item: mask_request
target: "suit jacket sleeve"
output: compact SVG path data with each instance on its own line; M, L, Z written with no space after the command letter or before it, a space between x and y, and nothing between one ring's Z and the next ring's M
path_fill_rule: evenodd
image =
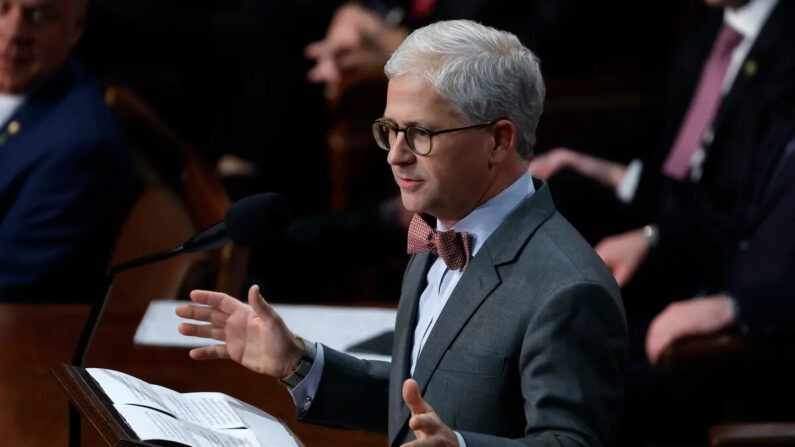
M760 337L792 336L795 332L795 237L791 235L795 220L795 167L795 154L790 153L781 166L781 170L773 176L769 194L760 200L759 222L750 236L740 244L728 291L738 302L740 309L740 319L749 336ZM782 127L783 131L771 138L774 147L789 147L795 144L795 121L788 121Z
M324 345L324 367L317 392L309 409L297 417L302 421L326 425L338 426L383 434L387 434L388 410L388 392L390 369L390 363L381 361L365 361L334 350Z
M621 411L623 396L622 368L625 360L626 332L623 313L616 301L602 286L595 283L583 282L566 287L551 296L532 320L525 333L519 364L526 422L525 437L518 439L506 439L478 433L461 432L468 447L485 446L598 446L613 445Z

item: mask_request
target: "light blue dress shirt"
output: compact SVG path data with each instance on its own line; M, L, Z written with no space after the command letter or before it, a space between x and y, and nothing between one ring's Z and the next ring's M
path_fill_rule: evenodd
M453 231L466 232L472 237L472 257L476 256L488 238L499 226L524 200L535 192L531 176L526 172L513 183L513 184L491 199L471 212L452 227ZM410 370L413 375L418 358L438 318L461 277L464 273L460 270L450 271L441 258L437 258L430 268L427 275L427 285L420 298L417 324L414 331L414 340L412 349ZM290 392L297 407L303 412L308 410L315 395L322 375L324 361L323 346L318 343L315 361L306 377L294 388ZM466 443L457 431L456 434L460 447L466 447ZM448 230L437 220L436 228L439 232Z

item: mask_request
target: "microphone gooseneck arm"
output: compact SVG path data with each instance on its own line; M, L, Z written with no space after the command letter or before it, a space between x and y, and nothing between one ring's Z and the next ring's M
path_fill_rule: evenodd
M109 268L107 273L108 277L113 278L117 274L124 271L140 266L154 262L172 258L181 254L184 252L183 246L178 246L167 250L133 259L117 264Z

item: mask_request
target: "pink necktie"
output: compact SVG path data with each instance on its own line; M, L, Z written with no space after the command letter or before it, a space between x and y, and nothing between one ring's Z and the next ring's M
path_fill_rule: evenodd
M431 252L442 259L450 270L458 270L465 271L471 258L471 238L467 232L456 232L452 230L442 232L433 230L422 218L419 214L415 213L409 227L407 252L411 254Z
M704 134L714 117L720 103L722 86L731 58L733 50L743 40L743 35L728 25L724 25L719 32L714 45L702 71L699 83L677 137L673 146L663 166L663 172L670 177L677 179L684 179L689 172L691 159L694 153L700 148Z

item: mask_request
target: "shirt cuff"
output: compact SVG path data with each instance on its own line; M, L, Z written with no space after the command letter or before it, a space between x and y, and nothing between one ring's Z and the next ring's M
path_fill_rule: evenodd
M324 353L322 344L316 343L317 350L314 361L308 374L292 389L288 388L299 414L305 413L310 407L313 400L316 395L319 384L322 374L324 362Z
M616 195L621 202L628 204L633 201L635 195L638 187L643 167L643 162L639 159L633 159L628 165L624 176L616 191L615 189Z
M464 439L460 433L456 431L454 432L457 438L459 447L466 447L467 445Z
M720 296L730 301L732 308L732 316L735 324L739 330L742 335L747 335L748 331L748 328L742 317L741 308L738 300L733 296L727 293L721 293Z

